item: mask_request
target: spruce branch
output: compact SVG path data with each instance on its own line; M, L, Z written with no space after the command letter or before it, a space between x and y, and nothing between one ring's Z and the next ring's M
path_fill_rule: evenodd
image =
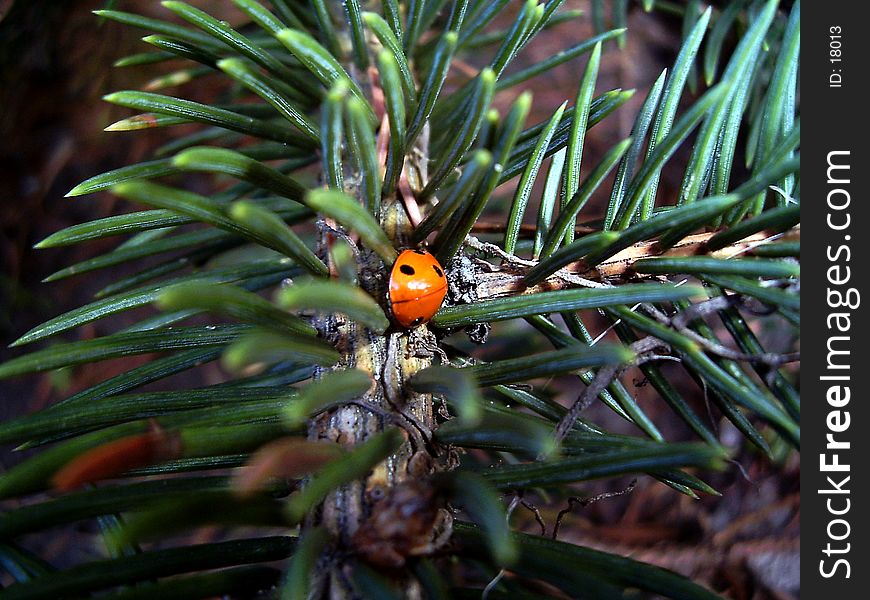
M762 232L757 233L712 252L707 252L705 243L714 236L715 232L688 235L679 243L668 249L661 249L657 241L643 241L635 244L591 268L582 261L573 262L558 270L541 282L531 286L524 285L525 272L540 262L507 254L497 246L469 237L466 241L471 248L499 258L505 261L499 266L483 266L478 276L478 298L489 299L522 294L530 294L543 291L565 289L578 286L597 288L614 286L611 282L635 277L634 265L640 260L653 257L708 256L725 259L751 252L768 244L778 243L784 240L799 240L801 228L797 227L783 237Z

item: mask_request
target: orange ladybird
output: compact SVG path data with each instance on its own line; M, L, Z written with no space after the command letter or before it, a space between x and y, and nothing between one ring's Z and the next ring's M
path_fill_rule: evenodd
M391 271L389 286L389 298L393 315L397 322L407 328L413 328L430 320L440 308L447 291L447 281L442 267L432 254L422 249L404 250L398 257Z

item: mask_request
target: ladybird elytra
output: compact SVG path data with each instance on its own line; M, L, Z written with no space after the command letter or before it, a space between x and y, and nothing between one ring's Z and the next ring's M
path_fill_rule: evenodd
M435 257L427 251L416 249L410 249L402 252L395 261L390 275L389 286L389 299L394 320L404 327L412 328L429 321L439 309L447 293L447 280L443 269Z

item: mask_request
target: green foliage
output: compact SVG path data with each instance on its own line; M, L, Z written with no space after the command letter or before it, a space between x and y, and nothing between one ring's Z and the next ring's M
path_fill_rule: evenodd
M627 139L614 139L595 157L589 132L625 104L635 90L600 90L602 57L631 41L627 13L660 3L616 1L590 3L596 34L537 63L516 69L513 61L544 30L581 16L558 1L232 1L248 20L232 25L183 2L166 1L166 20L103 9L99 17L145 30L155 50L120 59L116 66L162 65L167 71L144 91L115 91L104 100L136 113L107 127L110 132L188 126L148 160L93 176L68 192L75 197L107 192L148 208L68 227L36 244L45 249L121 237L116 247L47 276L47 282L120 266L125 271L90 302L25 332L12 346L46 343L0 365L0 379L63 369L97 372L104 360L147 355L147 362L72 394L41 411L0 424L0 441L36 451L0 476L0 496L22 502L0 518L0 567L15 579L3 598L52 598L96 594L108 598L187 598L270 592L277 598L304 598L322 592L332 570L359 595L402 598L409 580L431 598L478 596L527 598L526 582L541 581L573 597L621 598L636 591L662 597L703 600L716 594L667 570L572 544L512 531L506 494L541 493L558 502L592 479L645 474L690 497L719 493L699 477L725 466L728 453L685 390L691 384L760 451L800 442L800 400L790 372L768 351L747 319L762 318L791 331L799 321L799 113L797 96L800 2L781 8L775 0L737 1L702 11L699 3L666 6L683 17L684 37L675 61L649 86ZM410 333L391 322L387 280L399 251L427 241L451 281L448 301L425 327ZM19 537L92 518L108 527L109 556L59 570L18 546ZM540 123L526 123L532 107L531 79L581 56L573 102L549 107ZM699 442L671 441L635 400L622 371L634 365ZM245 539L140 551L138 537L205 525L244 526ZM339 493L345 510L364 500L373 516L352 539L339 539L321 520L320 504ZM419 517L424 538L397 559L373 541L380 512L411 531ZM209 91L204 79L228 81L219 103L156 94L153 90L183 80ZM378 432L359 421L351 440L323 432L333 414L350 404L370 413ZM97 485L47 497L57 474L86 460ZM314 465L273 445L307 438L331 445L332 461ZM219 360L226 379L187 390L167 379ZM615 435L579 412L597 399L632 428L634 435ZM439 472L416 473L391 490L386 475L407 463L414 451L431 454ZM475 332L499 322L486 344L486 361L456 349L461 327ZM566 408L552 399L547 384L557 375L584 384L576 406ZM124 313L137 320L131 327L87 340L79 328ZM430 426L402 410L411 395L427 401ZM262 468L262 485L241 496L235 478ZM204 173L218 192L189 192L188 173ZM606 343L593 335L591 314L607 319ZM516 97L505 115L493 109L501 92ZM670 198L663 193L672 170L683 182ZM303 475L285 473L292 461L308 464ZM455 67L459 59L480 68L473 76ZM509 585L495 577L504 566L514 574ZM389 360L407 361L394 373L383 365ZM667 377L659 367L665 359L677 364Z

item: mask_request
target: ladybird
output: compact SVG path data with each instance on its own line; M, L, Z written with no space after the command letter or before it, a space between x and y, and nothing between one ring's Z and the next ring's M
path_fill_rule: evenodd
M432 254L424 250L410 249L402 252L398 257L391 271L389 285L389 298L393 315L398 323L407 328L413 328L430 320L440 308L447 291L447 282L443 268Z

